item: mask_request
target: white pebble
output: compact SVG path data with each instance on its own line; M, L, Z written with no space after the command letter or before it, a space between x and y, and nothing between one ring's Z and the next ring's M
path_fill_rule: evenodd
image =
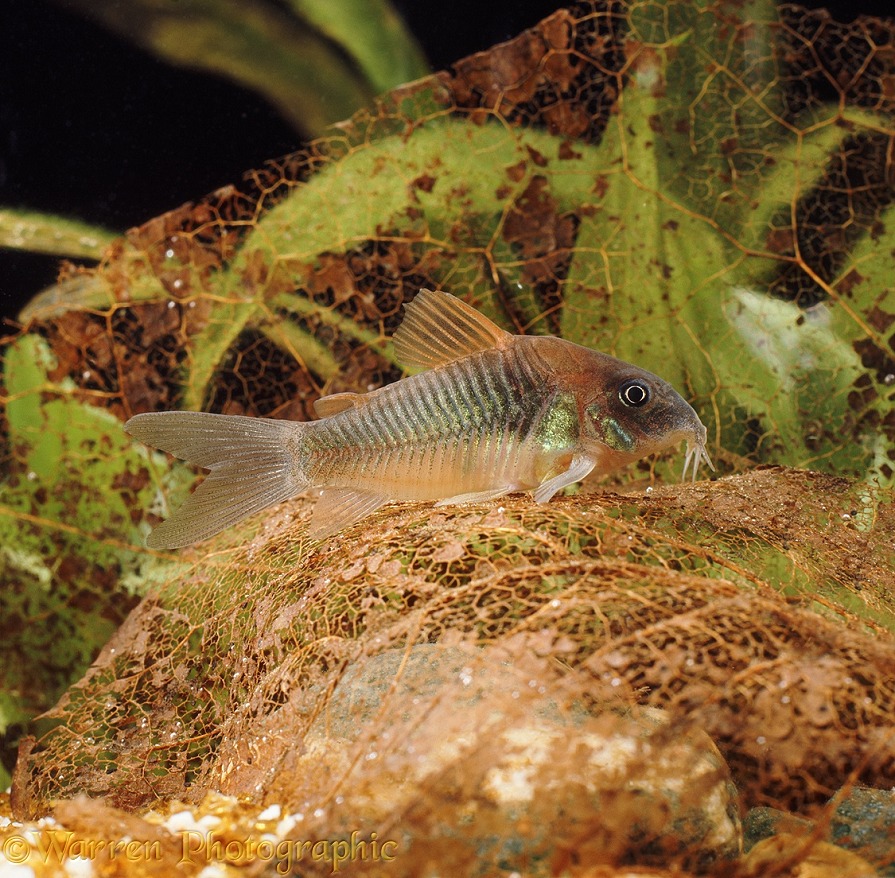
M277 824L275 832L280 839L286 838L290 832L294 829L298 822L293 815L288 815Z
M73 857L65 860L63 866L66 873L73 878L91 878L94 874L93 864L90 859L81 857Z
M198 830L205 829L197 821L192 812L185 810L173 814L168 817L163 825L168 829L175 832L182 832L188 830Z
M282 813L280 804L274 804L266 809L257 816L256 820L260 822L279 820Z

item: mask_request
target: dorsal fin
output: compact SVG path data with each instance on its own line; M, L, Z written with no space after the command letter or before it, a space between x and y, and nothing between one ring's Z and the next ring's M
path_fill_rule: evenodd
M364 395L358 393L345 391L318 398L313 405L315 414L319 418L326 418L348 409L354 408L361 404L364 400Z
M392 339L396 356L404 366L428 369L447 364L470 354L507 346L514 337L465 302L445 292L422 289L405 308L405 317Z

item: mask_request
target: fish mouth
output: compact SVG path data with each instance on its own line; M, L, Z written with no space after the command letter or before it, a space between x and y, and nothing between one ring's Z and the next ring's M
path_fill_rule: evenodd
M684 482L687 478L688 470L692 470L691 481L696 482L699 466L704 462L712 472L716 470L705 448L707 433L706 428L700 424L701 431L694 430L686 437L687 447L681 479Z

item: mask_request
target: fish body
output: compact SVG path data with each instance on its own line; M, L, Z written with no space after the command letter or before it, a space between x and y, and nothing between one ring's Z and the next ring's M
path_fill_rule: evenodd
M407 307L406 315L393 340L397 356L406 365L427 370L366 394L342 393L317 400L319 420L306 423L191 412L146 413L130 418L125 428L138 439L211 470L205 480L178 511L149 535L149 546L171 549L203 540L261 509L311 489L319 494L308 531L315 539L330 536L390 501L438 501L442 504L482 501L516 491L532 491L536 502L546 502L559 490L596 470L602 474L684 440L689 444L684 473L692 461L694 479L700 460L712 465L705 451L706 430L693 410L663 379L630 364L555 337L512 336L464 303L445 292L422 290Z

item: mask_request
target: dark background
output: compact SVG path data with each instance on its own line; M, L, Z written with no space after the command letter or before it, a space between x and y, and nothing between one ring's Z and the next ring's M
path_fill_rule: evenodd
M167 65L66 8L65 4L34 0L0 0L0 206L28 208L71 215L119 232L230 182L238 182L243 172L301 146L296 134L260 97L221 78ZM562 0L395 0L435 69L518 34L560 6ZM13 316L30 295L54 281L58 259L0 249L0 316ZM895 17L891 0L859 0L853 3L804 3L828 7L836 20L850 21L860 13Z

